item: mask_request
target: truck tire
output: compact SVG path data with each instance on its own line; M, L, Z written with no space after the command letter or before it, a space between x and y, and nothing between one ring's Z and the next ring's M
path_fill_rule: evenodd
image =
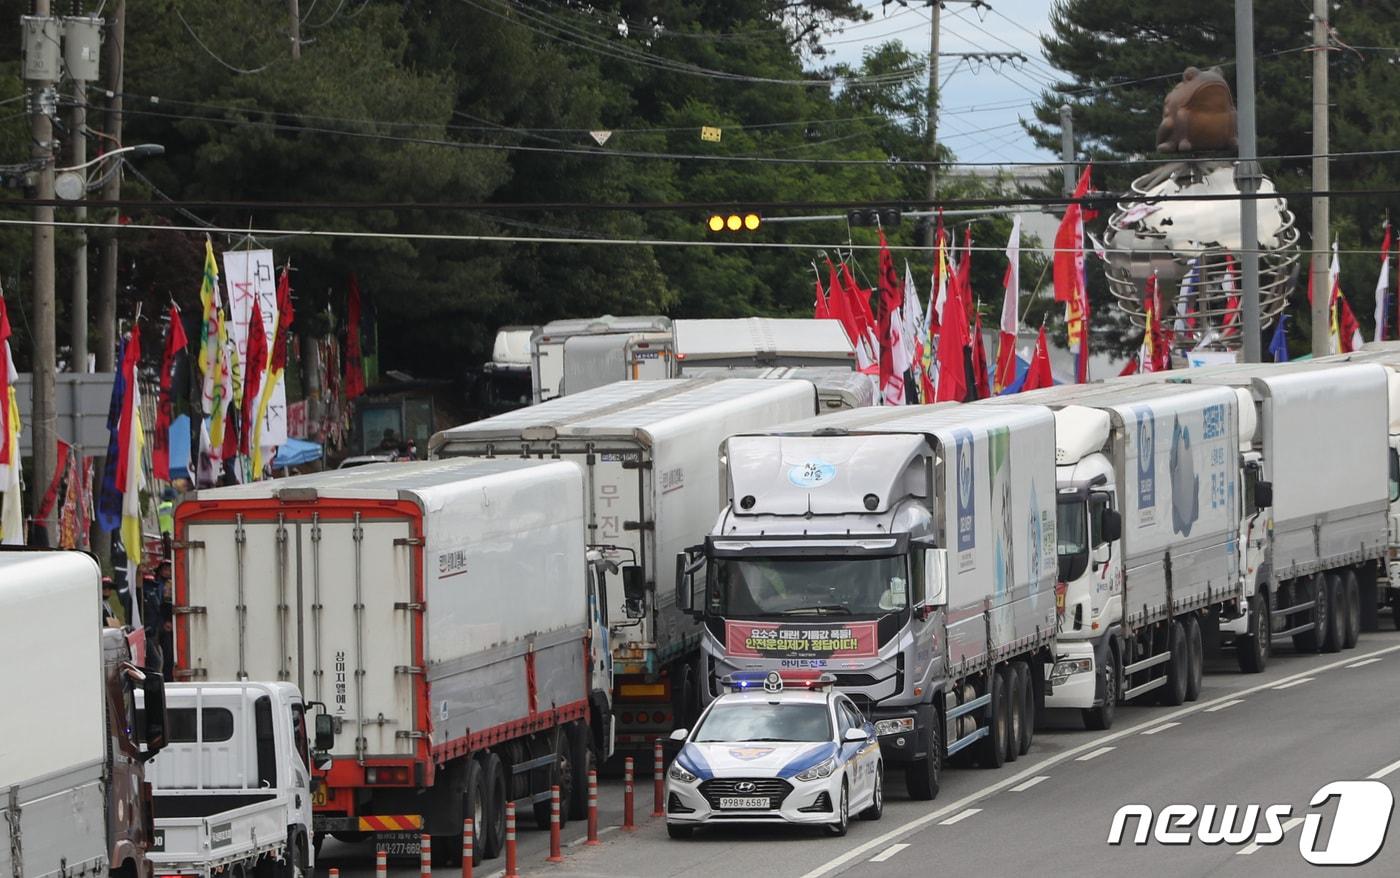
M1198 701L1203 681L1204 650L1202 633L1199 622L1195 615L1187 615L1184 622L1188 664L1187 683L1185 701L1193 702Z
M474 861L478 862L482 859L494 859L502 853L505 843L505 805L507 798L508 780L503 760L495 752L489 752L484 758L482 766L483 793L479 810L481 823L475 826L476 839L473 847Z
M486 805L485 780L482 766L476 759L469 759L467 763L462 806L462 814L472 817L474 828L489 824L483 811ZM478 866L484 857L484 845L474 843L473 864ZM474 829L474 832L480 835L480 829ZM460 839L458 845L460 850Z
M1303 652L1323 652L1323 644L1330 622L1331 608L1327 595L1326 576L1320 573L1311 577L1307 585L1308 593L1313 599L1312 620L1315 626L1312 630L1293 635L1294 648ZM1298 596L1296 588L1299 581L1294 579L1295 589L1293 597L1296 601ZM1290 625L1294 624L1290 618Z
M1031 675L1032 671L1030 666L1023 662L1018 662L1016 666L1020 677L1021 705L1022 717L1020 735L1014 742L1017 755L1025 755L1029 752L1033 739L1036 720L1035 701Z
M1169 644L1170 658L1165 664L1167 683L1158 689L1159 703L1165 706L1179 706L1185 701L1189 671L1189 658L1184 627L1179 620L1173 619L1170 622Z
M927 728L928 744L925 759L913 762L905 767L906 786L911 799L923 801L934 800L940 791L943 756L943 741L941 713L935 709L931 714L931 720Z
M567 734L571 756L571 764L573 771L569 809L572 816L579 820L586 815L588 807L588 788L589 772L596 768L596 760L592 746L590 729L584 724L580 722L570 726Z
M1104 697L1101 705L1081 710L1082 720L1087 730L1103 731L1111 728L1116 714L1116 709L1122 688L1121 659L1119 649L1111 643L1106 653L1107 660L1101 668L1104 686Z
M1368 566L1363 575L1359 577L1360 619L1360 631L1369 633L1379 631L1379 598L1380 582L1385 576L1385 561L1378 561Z
M1025 682L1024 666L1017 661L1006 666L1007 703L1008 701L1006 759L1008 763L1016 761L1020 754L1020 741L1024 733L1025 718L1023 689Z
M1235 641L1236 660L1242 673L1261 673L1267 665L1271 647L1272 627L1266 597L1261 594L1257 594L1248 600L1249 628L1252 633L1237 637Z
M1328 572L1325 577L1325 593L1327 605L1327 625L1321 640L1320 652L1331 653L1341 652L1344 637L1346 608L1344 602L1344 590L1340 574L1334 572Z
M981 740L979 759L981 767L989 769L998 769L1003 766L1006 760L1006 750L1008 718L1008 686L1004 667L997 667L989 670L987 674L990 700L987 710L986 726L990 733Z
M1343 592L1347 609L1343 629L1344 635L1342 645L1344 649L1353 649L1357 644L1361 630L1361 620L1362 604L1361 589L1355 569L1348 569L1342 577Z

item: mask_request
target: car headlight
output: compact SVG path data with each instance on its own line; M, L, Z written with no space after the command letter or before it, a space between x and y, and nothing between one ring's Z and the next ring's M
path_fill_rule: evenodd
M1062 660L1056 662L1052 671L1051 680L1063 679L1075 674L1088 673L1094 669L1092 659L1084 659Z
M876 735L881 736L913 732L915 727L915 721L913 717L903 717L901 718L877 720L874 724Z
M689 772L681 766L679 762L673 762L668 774L671 779L684 783L692 783L696 781L697 777Z
M829 777L836 769L837 765L835 757L831 757L822 762L796 775L796 780L801 781L811 781Z

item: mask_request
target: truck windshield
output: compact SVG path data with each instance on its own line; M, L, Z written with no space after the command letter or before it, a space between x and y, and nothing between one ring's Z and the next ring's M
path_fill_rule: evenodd
M829 741L832 737L829 715L825 703L784 703L747 701L715 705L691 738L694 742L812 742Z
M710 611L713 615L747 617L794 616L881 616L906 610L909 593L904 556L879 557L716 558L711 565Z
M1061 582L1071 582L1083 575L1088 559L1089 541L1085 501L1078 497L1060 498L1057 504L1057 527L1059 578Z

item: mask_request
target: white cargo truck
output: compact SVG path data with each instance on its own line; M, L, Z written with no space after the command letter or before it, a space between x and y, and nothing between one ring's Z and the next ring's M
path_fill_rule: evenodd
M505 326L498 330L494 340L491 360L482 365L482 390L480 403L486 414L494 414L531 404L532 398L532 372L531 339L541 328L537 326Z
M821 412L840 411L877 405L879 398L875 377L843 367L821 366L806 367L791 366L760 367L756 366L737 366L699 370L697 374L707 377L721 378L760 378L769 380L796 379L809 381L815 386L818 398L818 407Z
M534 404L622 380L641 380L672 377L672 325L669 318L662 316L620 316L604 315L600 317L556 320L538 329L531 337L531 360Z
M1386 370L1375 364L1232 364L1164 374L1161 380L1232 388L1253 410L1253 419L1243 418L1240 440L1243 495L1266 513L1262 522L1250 522L1244 578L1248 614L1221 628L1222 642L1233 644L1242 671L1262 671L1276 638L1291 637L1297 650L1333 652L1354 646L1361 630L1361 580L1375 581L1387 553L1389 540L1388 415L1389 385Z
M837 367L852 371L856 370L856 358L853 345L839 321L832 319L772 318L751 317L727 319L679 319L674 322L676 376L697 377L705 370L747 366L806 366Z
M155 833L150 855L157 876L195 876L205 878L223 874L297 878L309 875L315 860L312 846L311 757L307 711L300 692L292 683L174 683L167 687L168 747L147 766L154 797ZM138 714L144 710L143 698L137 697Z
M76 878L80 876L151 878L151 865L145 854L152 840L150 787L144 782L143 763L164 746L163 711L157 710L138 720L134 710L134 693L144 691L157 706L163 701L161 676L141 671L132 660L125 631L102 627L101 572L93 557L81 553L4 548L0 553L0 664L7 668L4 687L7 720L0 736L0 875L22 878Z
M799 668L826 671L875 724L885 765L902 768L911 797L930 800L938 793L945 758L963 753L992 768L1029 751L1042 665L1054 662L1055 501L1054 420L1044 407L945 405L858 409L731 437L725 444L728 502L703 544L690 547L676 558L677 602L703 623L707 695L718 695L721 678L736 672Z
M441 458L461 456L560 459L576 461L586 473L583 507L569 512L586 516L591 542L622 568L622 590L611 593L609 610L619 749L649 749L656 738L667 736L674 726L686 726L698 711L698 627L674 606L674 589L656 584L672 582L675 552L704 538L723 500L717 461L721 442L729 435L815 414L815 389L805 380L676 380L618 383L445 431L432 438L431 455Z
M1119 702L1155 692L1162 703L1175 706L1199 697L1204 665L1203 620L1239 617L1242 605L1238 544L1242 519L1255 522L1257 510L1243 508L1237 445L1240 400L1229 388L1110 382L1106 384L1058 387L984 401L977 406L1038 404L1055 412L1058 581L1056 587L1059 632L1056 659L1047 676L1045 707L1078 709L1089 729L1110 728Z
M445 864L459 856L463 815L476 818L478 856L495 857L503 847L505 801L518 801L547 822L550 785L562 786L567 815L586 801L586 773L595 755L607 757L612 737L606 563L587 550L582 472L573 463L508 460L382 464L197 492L177 506L175 528L177 676L188 681L291 681L313 701L325 704L334 726L334 746L318 760L313 779L314 830L346 841L373 840L381 849L397 851L425 832L437 839L433 852Z

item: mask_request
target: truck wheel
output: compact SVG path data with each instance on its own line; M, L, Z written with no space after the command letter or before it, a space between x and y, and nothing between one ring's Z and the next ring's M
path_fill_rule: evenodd
M1003 667L989 669L987 674L991 697L987 712L986 726L990 733L981 740L980 763L982 768L995 769L1002 767L1006 760L1008 697L1008 688Z
M932 714L928 730L928 748L925 759L914 762L906 766L905 771L906 786L911 799L924 801L933 800L940 792L943 751L943 741L941 717L935 708Z
M1341 651L1344 638L1346 609L1344 602L1344 591L1340 575L1334 572L1328 572L1325 577L1325 597L1327 604L1327 624L1322 636L1320 652L1335 653Z
M482 833L481 827L488 825L484 809L486 805L485 779L482 766L476 759L469 759L467 764L462 806L462 814L472 818L476 838L481 838ZM473 865L479 865L484 856L484 845L474 840L473 851ZM458 844L460 857L460 838Z
M474 864L482 859L494 859L500 855L505 846L505 803L507 799L507 778L504 763L498 754L490 751L483 761L482 770L483 792L475 819L481 821L474 824L475 842L473 846Z
M1355 570L1349 568L1342 578L1343 589L1347 611L1345 618L1343 645L1344 649L1353 649L1357 644L1361 630L1361 619L1362 605L1361 590Z
M1021 721L1020 734L1013 742L1017 755L1024 755L1028 753L1032 743L1036 719L1035 710L1035 701L1031 677L1031 669L1025 662L1019 662L1015 665L1019 679L1021 698Z
M1330 604L1327 597L1326 576L1320 573L1312 576L1307 587L1314 603L1312 615L1313 629L1293 636L1294 648L1303 652L1322 652L1324 639L1330 623ZM1290 620L1290 625L1295 624ZM1296 586L1298 580L1294 580ZM1297 595L1295 590L1294 599Z
M1108 730L1112 727L1121 690L1122 676L1119 650L1112 643L1106 653L1107 660L1102 666L1100 672L1104 678L1104 697L1102 703L1098 706L1081 710L1081 716L1086 729L1098 731Z
M1271 620L1268 610L1268 605L1263 595L1257 594L1248 600L1249 629L1255 633L1242 635L1235 639L1236 660L1242 673L1261 673L1267 665L1271 646Z
M569 808L571 815L576 819L581 819L587 815L588 803L588 786L589 772L597 766L592 746L590 730L586 725L580 722L569 727L568 736L573 771Z
M1184 702L1186 697L1189 660L1184 627L1179 620L1173 619L1170 623L1169 643L1170 659L1165 663L1167 683L1159 689L1159 703L1166 706L1179 706Z
M1193 614L1185 617L1185 633L1188 671L1185 701L1194 702L1198 700L1203 682L1204 647L1202 633L1198 619Z
M1024 713L1024 698L1021 690L1024 683L1024 672L1019 663L1011 663L1006 668L1004 683L1007 688L1007 729L1006 762L1015 762L1020 754L1020 740L1023 734L1025 718Z
M1384 578L1384 561L1373 563L1359 579L1359 611L1360 632L1375 632L1379 630L1379 614L1378 610L1380 581Z

